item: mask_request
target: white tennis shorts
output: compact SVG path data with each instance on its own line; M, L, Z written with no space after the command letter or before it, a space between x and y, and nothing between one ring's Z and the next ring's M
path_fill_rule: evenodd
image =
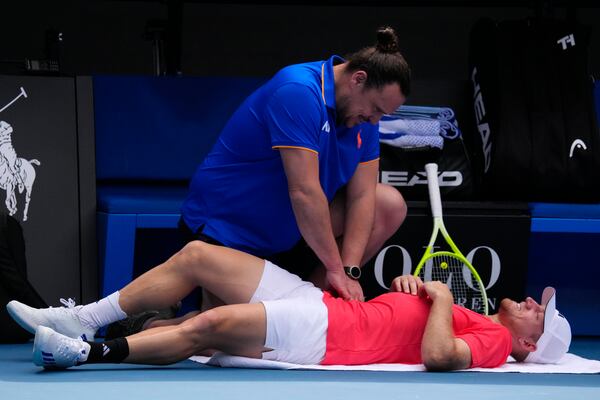
M265 347L274 350L263 353L263 359L287 362L306 365L317 364L324 358L326 346L326 336L328 324L328 316L326 307L322 300L323 293L311 283L303 281L297 276L286 271L266 260L264 271L257 289L251 299L251 304L260 302L265 306L267 325Z

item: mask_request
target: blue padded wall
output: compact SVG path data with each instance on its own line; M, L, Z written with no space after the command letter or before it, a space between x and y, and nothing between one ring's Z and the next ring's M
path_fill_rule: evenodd
M538 301L544 286L554 286L557 290L557 307L570 322L573 334L578 335L600 335L600 288L598 284L600 280L600 270L597 264L597 260L591 255L600 241L600 233L566 233L532 232L530 240L527 291L529 295Z
M157 77L135 76L94 76L94 106L95 116L97 176L98 180L188 180L210 149L230 116L250 93L264 82L265 78L231 77Z

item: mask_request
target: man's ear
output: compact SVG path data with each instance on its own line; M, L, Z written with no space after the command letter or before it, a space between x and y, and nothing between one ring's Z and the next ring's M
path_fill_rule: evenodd
M529 338L520 337L519 339L518 337L518 342L521 347L524 351L531 352L532 352L536 351L537 347L535 342L533 339Z
M363 85L366 83L367 79L367 74L366 72L362 70L358 70L353 73L351 79L352 83L356 85Z

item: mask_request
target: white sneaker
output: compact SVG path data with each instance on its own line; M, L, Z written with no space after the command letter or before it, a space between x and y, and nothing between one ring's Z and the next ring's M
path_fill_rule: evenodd
M42 366L47 369L60 369L78 365L87 360L91 346L81 339L74 339L58 333L48 327L40 326L36 329L33 350L33 361L35 365Z
M15 321L22 327L31 333L35 333L38 326L44 326L49 327L58 332L72 338L79 338L90 341L94 341L95 330L84 325L79 318L78 313L82 306L75 306L75 302L71 299L68 300L60 299L66 307L36 309L14 300L8 303L6 307L8 312Z

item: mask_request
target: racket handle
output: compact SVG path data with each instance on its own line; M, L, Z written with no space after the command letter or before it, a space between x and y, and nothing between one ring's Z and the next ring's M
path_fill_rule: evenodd
M442 213L441 198L438 179L438 165L435 163L429 163L425 165L427 177L428 186L431 208L432 213L433 217L442 217Z

